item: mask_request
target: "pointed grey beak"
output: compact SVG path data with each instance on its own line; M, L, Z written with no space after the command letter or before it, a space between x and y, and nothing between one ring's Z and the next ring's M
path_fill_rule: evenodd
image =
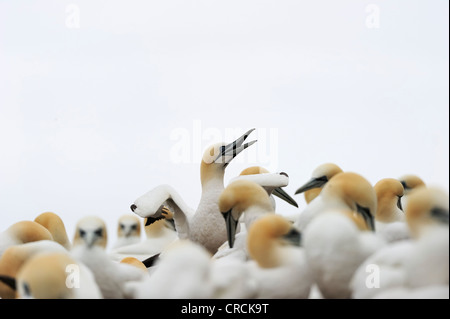
M15 291L17 290L16 279L13 277L12 277L5 275L0 275L0 282L2 282L13 290Z
M240 152L252 145L256 142L256 140L243 144L243 143L251 132L255 130L255 128L251 129L245 133L243 135L233 142L225 146L222 146L220 152L221 152L215 160L214 162L217 163L223 163L225 168Z
M398 196L397 207L401 210L403 211L402 203L401 200L402 196Z
M295 194L299 194L311 189L315 188L319 188L326 184L328 182L328 178L325 176L320 176L322 177L314 178L313 178L310 180L305 184L298 189L297 190L295 193Z
M375 223L374 218L370 212L369 208L363 207L357 204L357 211L363 218L368 226L370 230L375 231Z
M234 243L235 239L236 231L238 225L238 221L233 218L231 210L222 213L225 220L227 233L227 238L229 245L230 248L233 248Z
M284 239L289 243L296 246L301 246L301 234L297 229L293 228L291 228L291 229L288 233L283 236L283 240Z
M276 187L272 192L273 195L278 197L290 204L298 208L298 205L295 200L280 187Z
M441 223L449 225L449 211L445 209L436 207L431 210L431 217L440 222Z

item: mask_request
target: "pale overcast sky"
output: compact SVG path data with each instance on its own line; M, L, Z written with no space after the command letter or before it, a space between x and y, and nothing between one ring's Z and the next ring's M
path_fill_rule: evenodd
M412 173L448 191L449 159L449 33L448 1L377 0L267 1L252 0L214 1L92 1L0 1L0 232L18 220L32 219L43 211L54 211L64 219L70 238L78 218L95 213L108 223L111 243L115 238L117 217L130 212L129 206L140 195L162 183L171 184L194 209L200 198L199 162L205 147L216 142L230 142L250 128L257 128L248 139L257 138L258 142L239 156L227 169L225 183L249 165L261 165L273 171L286 171L291 179L286 190L291 194L309 178L314 168L325 162L334 162L345 170L359 173L375 184L379 179ZM304 206L303 196L295 196L301 207L296 209L278 201L278 213L297 214Z

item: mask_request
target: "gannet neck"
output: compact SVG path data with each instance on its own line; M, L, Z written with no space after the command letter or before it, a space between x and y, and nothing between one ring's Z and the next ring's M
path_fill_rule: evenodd
M246 226L247 229L258 219L267 214L273 214L274 212L272 208L273 207L269 207L266 205L252 205L245 210L244 218L244 222Z
M377 211L375 215L376 220L380 222L387 223L403 220L404 218L403 213L400 209L398 205L400 199L404 193L404 189L400 181L390 178L385 178L376 183L374 187L377 197Z

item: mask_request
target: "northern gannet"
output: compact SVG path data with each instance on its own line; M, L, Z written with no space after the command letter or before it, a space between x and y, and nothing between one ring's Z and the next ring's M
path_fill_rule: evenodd
M130 265L116 262L110 259L105 250L107 242L107 235L106 226L103 220L94 216L88 216L79 220L77 224L71 252L72 257L86 265L92 272L104 298L112 298L114 299L127 297L124 290L125 283L129 281L138 281L143 279L147 274L140 269Z
M219 143L207 148L203 155L200 169L202 192L200 202L195 212L187 206L178 193L171 187L167 185L160 185L137 199L131 206L131 210L138 215L144 218L148 217L157 218L161 218L161 209L163 205L168 207L174 214L175 226L180 239L189 239L202 245L211 253L215 253L220 246L227 240L226 228L221 214L218 207L218 199L224 188L224 175L226 167L237 155L256 141L243 144L248 136L254 129L251 129L235 141L226 145Z
M319 195L324 185L334 176L342 172L342 169L334 163L326 163L320 165L313 171L311 179L297 190L295 193L296 194L304 193L305 200L308 205L313 199Z
M310 221L322 213L332 209L341 210L349 210L358 212L364 217L366 222L371 230L375 231L375 223L373 214L377 211L377 199L375 191L372 186L365 178L358 174L350 172L344 172L338 174L333 177L326 183L321 192L300 214L294 225L301 231L305 229Z

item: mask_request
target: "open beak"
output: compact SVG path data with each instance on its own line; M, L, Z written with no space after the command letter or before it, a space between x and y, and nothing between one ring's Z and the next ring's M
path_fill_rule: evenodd
M370 212L370 209L365 207L363 207L357 204L357 211L363 218L368 226L370 230L375 231L375 223L374 218Z
M273 195L278 197L290 204L298 208L298 205L295 200L280 187L276 187L272 192Z
M233 142L225 146L222 146L220 150L221 153L217 157L214 162L217 163L223 163L225 168L240 152L241 152L256 142L256 140L244 144L245 139L246 139L251 132L255 130L255 128L251 129L245 133L243 135Z
M237 228L238 224L238 220L234 219L232 215L232 210L222 213L225 220L227 233L227 237L230 249L231 248L233 248Z
M293 228L291 228L291 229L287 234L283 235L283 239L284 239L290 244L297 246L301 246L301 234L297 229Z
M314 178L313 178L310 180L305 184L298 189L297 190L295 193L295 194L299 194L311 189L315 188L319 188L326 184L328 182L328 178L325 176L320 176L322 177Z

